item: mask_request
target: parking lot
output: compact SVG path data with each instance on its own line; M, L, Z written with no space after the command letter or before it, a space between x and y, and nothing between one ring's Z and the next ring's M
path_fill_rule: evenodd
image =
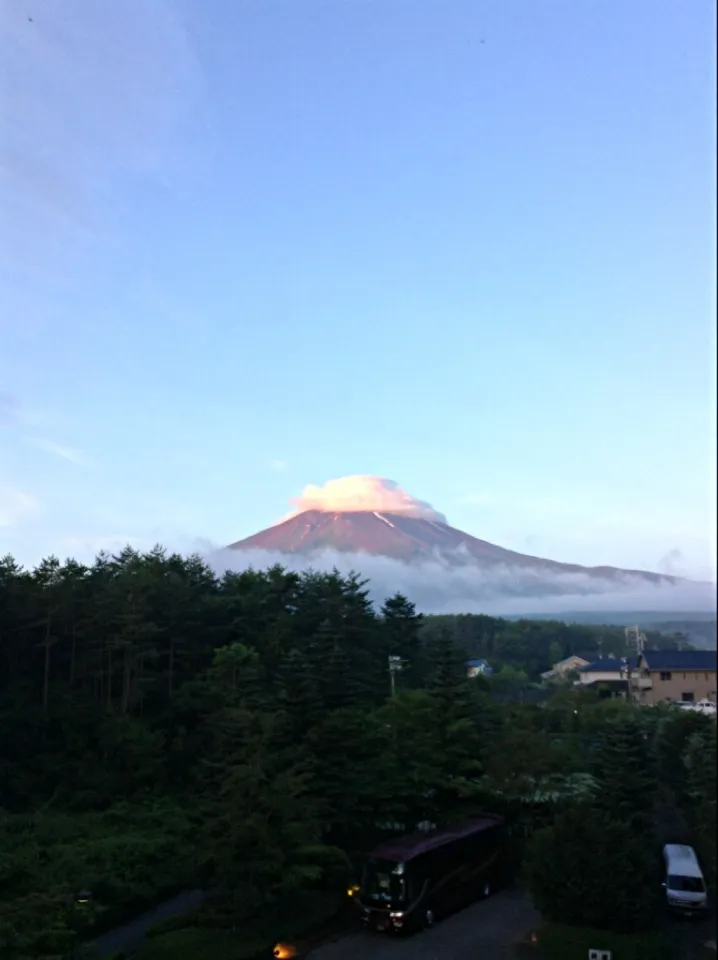
M508 960L514 956L514 946L522 935L537 925L538 917L527 894L518 888L499 893L487 900L479 902L439 923L431 931L404 938L394 938L383 935L360 932L312 951L309 960L465 960L469 957L480 957L484 960Z

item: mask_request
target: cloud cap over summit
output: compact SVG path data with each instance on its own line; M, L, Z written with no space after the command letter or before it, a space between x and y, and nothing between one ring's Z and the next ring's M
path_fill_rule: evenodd
M424 611L468 611L495 605L505 612L507 608L538 611L537 601L563 604L562 609L580 609L590 597L606 599L616 611L628 605L633 609L715 609L715 589L712 584L692 583L670 574L603 566L585 566L526 555L480 539L449 525L443 516L428 503L416 499L389 479L368 475L358 475L331 480L322 486L310 485L293 502L295 510L274 525L212 554L211 561L217 570L260 568L277 562L291 569L354 570L370 578L375 599L397 590L410 594Z
M295 508L292 515L313 510L330 513L353 512L384 512L417 519L446 523L446 517L428 503L414 497L392 480L372 475L351 475L327 481L322 487L312 484L305 487L300 496L291 500Z

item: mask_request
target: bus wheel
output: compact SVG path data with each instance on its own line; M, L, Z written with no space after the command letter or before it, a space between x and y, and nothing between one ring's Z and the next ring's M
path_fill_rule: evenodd
M434 912L430 909L427 909L424 913L422 921L422 928L425 930L431 929L433 927L435 920Z
M483 884L481 894L482 892L482 898L486 899L490 897L493 891L490 883L487 881Z

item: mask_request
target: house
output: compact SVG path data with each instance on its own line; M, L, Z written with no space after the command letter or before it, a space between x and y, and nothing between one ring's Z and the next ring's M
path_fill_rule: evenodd
M554 664L551 669L541 674L541 679L547 681L564 679L570 674L588 665L594 657L590 655L574 654Z
M467 672L467 677L472 678L479 675L486 676L492 676L493 671L486 660L481 658L474 658L468 660L466 664Z
M595 687L600 685L608 688L613 694L625 696L628 692L628 677L629 671L634 671L636 667L634 661L610 657L602 657L590 663L583 667L579 668L576 686L583 687Z
M577 685L591 685L625 679L627 666L635 668L635 664L620 658L610 657L601 657L579 668Z
M632 691L636 701L643 704L652 705L663 702L673 702L694 703L704 700L715 702L717 697L716 667L717 655L715 650L647 650L639 655L636 671L631 676Z

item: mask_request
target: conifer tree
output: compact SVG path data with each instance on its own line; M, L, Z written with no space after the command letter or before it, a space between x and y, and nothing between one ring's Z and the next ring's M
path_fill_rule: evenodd
M579 805L559 815L554 825L539 831L533 839L528 856L528 874L533 900L544 919L563 924L632 933L650 928L655 920L658 903L654 850L642 834L637 834L629 820L608 818L603 811L591 805Z
M475 688L467 677L466 654L455 642L448 631L442 631L430 646L431 670L428 688L435 705L434 727L436 732L439 770L436 794L437 813L444 818L450 818L458 813L462 800L478 794L478 779L482 771L481 755L482 745L475 717Z
M717 749L716 720L710 720L703 728L691 736L684 754L684 762L687 773L688 817L696 836L699 855L703 863L709 884L714 888L718 877L716 862L718 842L717 829L718 811L716 757Z
M401 678L401 688L408 689L418 686L420 675L420 630L423 616L416 613L416 607L403 594L397 593L385 601L381 609L384 647L383 653L384 657L397 656L402 661Z
M654 818L654 811L658 796L658 785L653 760L644 728L636 717L614 720L605 730L594 754L591 771L598 784L597 807L610 819L628 824L636 831L651 831Z

